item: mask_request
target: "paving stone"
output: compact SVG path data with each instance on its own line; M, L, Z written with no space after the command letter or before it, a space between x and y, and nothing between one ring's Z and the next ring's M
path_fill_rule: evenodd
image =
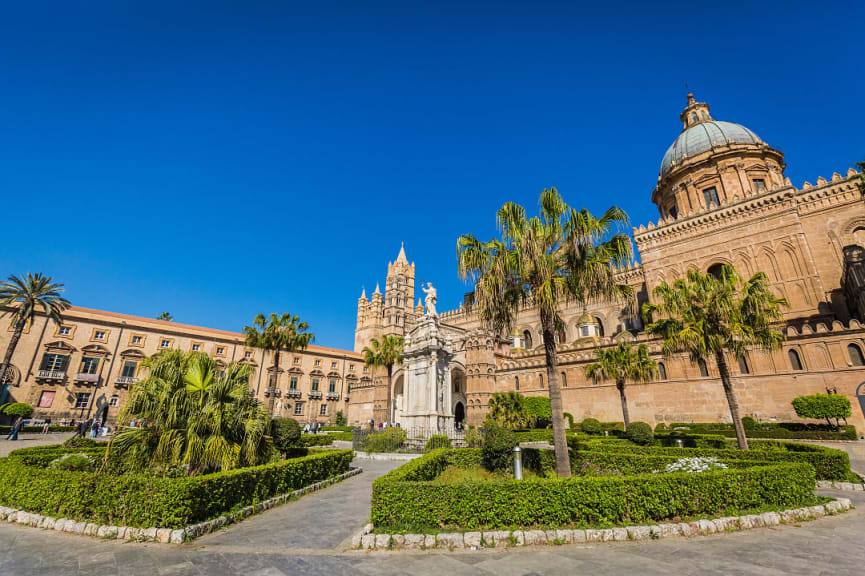
M483 535L484 540L489 546L493 546L497 548L500 548L508 546L510 542L510 531L493 531L491 532L484 532Z
M481 547L482 533L480 532L467 532L463 534L464 539L464 543L465 547L469 548L473 547L477 548Z
M585 542L587 539L587 531L582 529L573 529L573 542Z
M660 537L665 538L678 536L683 535L682 525L678 523L666 523L658 525Z
M424 548L430 549L436 547L436 535L429 534L424 536Z
M776 512L768 512L760 515L765 527L766 526L775 526L779 525L781 520L780 515Z
M405 548L415 549L420 548L424 543L425 535L421 534L405 534Z
M702 534L712 534L716 533L717 529L715 525L712 521L706 519L702 519L698 521L699 531Z
M814 518L820 518L824 516L825 516L825 511L823 506L821 505L816 505L818 506L814 506L810 507L810 510Z
M437 547L444 548L464 548L464 539L462 533L441 533L436 536L436 541Z
M351 546L352 549L359 549L361 546L362 538L363 534L359 533L352 537Z
M612 540L617 541L624 541L628 540L628 531L624 528L612 528Z
M644 540L650 538L650 526L630 526L626 528L629 539L634 540Z
M388 549L390 546L391 538L391 534L376 534L375 537L375 549Z
M690 523L679 523L680 533L684 536L695 536L700 534L699 524L695 522Z
M526 545L538 545L547 543L547 538L545 532L540 530L529 530L523 532Z
M373 534L366 534L362 536L362 549L374 549L375 547L376 536Z
M555 540L556 540L563 544L566 544L574 542L574 530L555 530Z
M511 531L511 537L510 541L513 545L520 546L525 545L525 539L523 531Z
M587 529L586 531L585 529L586 539L589 542L598 542L602 541L603 530Z
M22 511L18 511L15 517L16 522L19 524L28 524L30 519L30 514L26 512Z
M170 535L169 542L173 544L182 544L185 540L185 531L182 529L175 529L177 530L172 530Z

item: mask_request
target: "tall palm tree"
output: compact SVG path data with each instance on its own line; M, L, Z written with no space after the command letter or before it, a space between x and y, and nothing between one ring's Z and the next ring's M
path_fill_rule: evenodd
M643 313L647 320L647 333L663 337L663 351L666 356L685 351L693 364L715 358L735 428L739 449L749 449L739 411L738 402L732 386L726 355L741 360L749 347L768 351L779 350L786 336L774 326L783 320L782 308L787 306L786 300L773 296L765 273L757 273L745 282L732 266L722 265L716 275L691 269L686 277L675 280L672 285L661 283L653 292L654 303L644 303Z
M124 428L110 441L108 451L135 469L150 469L166 473L171 467L184 466L188 474L226 470L265 463L270 455L270 440L267 434L270 420L266 407L257 400L248 386L252 366L232 362L222 371L213 359L199 352L186 353L176 350L168 350L143 361L142 366L149 374L130 388L129 397L117 420L122 426L135 419L141 426Z
M11 363L13 355L25 327L33 321L38 308L41 308L45 315L59 325L62 321L62 313L71 306L70 302L59 295L66 290L63 283L55 283L51 277L44 276L40 273L34 274L27 272L25 277L10 275L7 281L0 282L0 307L12 309L2 311L2 315L11 314L13 333L5 352L3 363L0 367L0 404L5 400L7 389L7 371L11 373Z
M564 325L557 311L570 300L583 305L598 299L619 299L631 297L630 287L616 283L616 267L629 263L632 254L630 239L619 230L627 224L627 215L617 207L612 207L599 219L586 210L571 209L553 188L540 194L540 216L528 218L523 207L515 203L505 203L497 213L497 222L502 236L483 243L469 233L460 237L457 244L459 273L465 279L475 279L475 306L485 327L498 336L509 333L520 308L524 306L535 308L540 318L548 379L558 476L570 476L570 465L566 441L555 335Z
M596 362L585 367L586 376L597 381L607 379L614 380L620 395L624 423L626 431L630 423L629 413L625 389L626 381L647 382L654 380L657 376L658 372L657 364L651 357L645 343L635 347L629 342L620 342L617 346L605 349L597 348L595 352Z
M518 428L527 424L528 418L524 396L514 391L510 391L506 393L494 393L489 402L490 411L489 416L501 426L511 428Z
M156 316L156 320L170 321L174 320L173 319L173 315L169 312L162 312Z
M370 346L363 348L362 353L364 360L366 366L379 367L385 367L387 372L386 417L388 422L393 422L394 418L392 403L392 374L394 365L403 362L404 338L401 336L393 336L385 335L380 339L372 338L370 342Z
M307 332L309 327L307 323L300 321L298 316L287 313L279 315L272 312L268 318L261 314L256 316L253 322L253 326L246 326L243 331L246 336L245 345L273 352L273 383L278 381L280 353L283 349L290 353L304 350L314 339L314 334ZM270 394L270 410L272 415L275 396Z

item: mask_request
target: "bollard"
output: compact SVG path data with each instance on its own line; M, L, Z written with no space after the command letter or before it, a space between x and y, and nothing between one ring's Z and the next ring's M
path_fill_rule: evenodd
M518 445L513 448L514 460L514 479L519 480L523 480L522 467L521 449Z
M683 440L681 439L676 439L676 446L679 448L683 448Z

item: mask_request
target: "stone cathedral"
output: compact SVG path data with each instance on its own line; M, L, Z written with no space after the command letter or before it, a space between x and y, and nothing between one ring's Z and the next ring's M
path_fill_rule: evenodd
M771 354L752 350L732 371L742 413L763 421L796 419L790 400L797 396L831 391L848 396L854 408L850 423L865 428L865 205L863 201L863 176L853 169L795 187L785 175L784 155L742 124L712 119L709 106L690 95L680 117L683 129L663 156L656 185L651 197L659 212L658 222L634 227L633 236L640 263L619 272L619 281L632 286L641 304L659 283L683 276L690 268L708 271L722 264L733 264L745 278L760 270L767 273L775 293L791 304L786 313L786 341L782 350ZM659 363L660 379L648 384L628 384L632 419L650 422L729 421L729 412L716 368L711 362L692 365L686 356L663 358L659 344L645 334L640 317L619 306L599 302L585 310L575 308L561 311L566 327L557 335L564 407L577 421L590 416L606 421L621 421L619 398L613 383L587 380L583 367L593 359L595 347L612 346L622 339L647 343ZM457 422L476 425L484 420L492 393L515 390L526 395L545 395L545 365L537 313L531 310L520 311L514 332L504 339L485 334L472 310L470 293L458 309L438 314L437 329L448 348L446 411ZM410 341L424 320L424 306L415 296L415 269L402 246L395 261L389 264L383 293L379 285L368 299L364 292L358 301L354 352L360 352L374 336L403 335ZM410 375L402 364L394 367L391 406L387 405L387 379L384 371L369 372L352 385L348 413L351 423L408 420L407 387Z

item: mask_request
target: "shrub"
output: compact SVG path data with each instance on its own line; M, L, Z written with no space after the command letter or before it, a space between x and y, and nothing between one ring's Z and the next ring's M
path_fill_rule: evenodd
M568 424L568 429L570 430L574 430L575 428L575 423L573 415L569 413L565 412L564 411L563 415L566 420L567 418Z
M167 478L138 474L111 475L99 473L73 472L25 465L24 458L31 449L15 451L18 457L0 458L0 505L18 508L34 513L104 524L144 527L180 528L189 524L203 521L334 476L348 471L353 452L349 450L331 450L295 459L210 474L179 478Z
M397 452L401 450L407 438L406 432L401 428L395 427L391 427L381 431L369 433L362 444L365 451L370 452Z
M100 443L93 439L80 437L73 437L75 438L70 438L65 441L61 446L72 448L78 448L89 447L93 448L98 447L105 447L105 443Z
M666 432L667 430L667 426L663 423L658 423L655 427L654 431L655 433L662 432Z
M478 448L482 446L483 440L483 433L479 430L472 426L466 431L464 439L468 447L473 448Z
M295 446L307 448L318 446L324 446L332 444L334 437L328 434L301 434L298 442Z
M432 435L426 443L425 447L425 451L430 451L442 448L452 448L452 444L449 438L445 435Z
M271 421L271 435L273 439L274 448L279 452L284 454L291 448L300 446L301 428L299 424L296 420L289 418L273 418Z
M335 415L335 424L338 426L345 426L347 423L347 421L343 411L342 410L338 410Z
M803 396L794 398L792 402L793 407L799 417L803 418L826 419L827 423L831 424L829 418L841 419L851 417L851 405L849 399L845 396L837 394L815 394L817 395Z
M597 419L591 418L587 418L582 421L580 427L582 432L586 434L595 435L602 435L604 431L601 423Z
M14 418L15 417L29 418L35 409L30 405L25 403L9 403L0 407L2 413Z
M84 471L89 472L93 470L95 461L93 457L85 453L68 453L51 461L49 467L56 470L79 471Z
M643 446L651 445L654 441L654 435L651 427L646 422L631 422L626 432L626 437L634 443Z
M492 425L487 428L484 438L482 448L482 459L484 467L491 472L504 471L509 469L512 464L512 453L513 449L518 443L516 434L511 430Z
M665 473L672 473L677 472L698 473L704 472L712 470L726 469L727 465L718 461L717 457L694 457L692 458L682 458L673 463L669 464L665 467Z
M741 419L743 426L745 430L755 430L758 425L757 421L753 418L749 416L746 416Z
M549 425L551 418L551 406L549 397L543 396L528 396L524 400L525 411L531 426L539 428L544 428Z

